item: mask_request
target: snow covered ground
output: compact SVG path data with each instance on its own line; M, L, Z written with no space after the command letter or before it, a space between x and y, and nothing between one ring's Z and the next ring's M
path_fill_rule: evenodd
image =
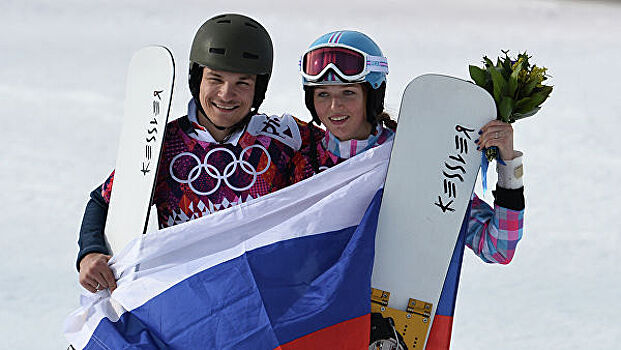
M400 95L409 79L429 71L467 78L467 64L479 63L482 55L497 56L501 49L528 50L536 63L548 66L556 90L537 117L516 123L516 148L525 151L525 176L527 203L526 229L514 261L508 266L488 266L466 252L455 320L452 348L559 349L618 349L621 345L620 269L615 251L621 243L617 202L621 193L617 184L621 167L617 137L621 123L621 75L617 67L621 51L621 2L604 2L475 0L471 1L360 1L343 4L334 1L316 0L300 5L290 1L150 1L4 0L0 4L0 194L1 249L0 271L0 349L63 348L67 345L61 334L62 319L77 306L79 292L75 262L77 233L88 194L113 169L121 121L126 67L133 52L146 44L162 44L171 48L177 60L176 93L173 104L173 117L183 114L189 93L186 88L188 52L194 32L205 19L222 12L243 12L261 21L272 35L275 47L274 73L263 110L275 113L288 111L307 120L297 68L298 56L315 37L326 31L345 28L363 30L378 42L391 63L386 107L397 115Z

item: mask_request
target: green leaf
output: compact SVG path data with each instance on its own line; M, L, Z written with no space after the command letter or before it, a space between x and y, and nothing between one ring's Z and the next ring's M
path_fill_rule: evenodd
M537 102L537 106L538 106L544 102L548 97L552 91L552 86L542 86L539 91L533 94L532 95L533 100Z
M499 105L502 99L502 93L505 85L505 81L502 76L501 73L495 68L493 67L488 69L489 73L490 72L493 84L493 96L495 101L497 105Z
M524 114L528 113L537 106L535 102L532 97L527 97L521 99L516 102L515 107L515 113Z
M510 58L508 56L504 58L502 62L502 70L503 78L507 81L509 80L510 76L512 73L512 66Z
M502 101L498 107L499 115L500 115L500 119L505 122L510 122L510 117L512 113L515 103L513 99L509 97L504 97L503 96Z
M486 68L493 67L494 67L494 65L492 61L486 56L484 56L483 58L485 65L486 63Z
M527 113L521 114L523 113L516 113L514 112L511 116L512 121L514 121L528 117L532 116L538 112L541 108L540 107L536 107L536 108Z
M516 102L515 109L517 113L523 114L527 114L540 105L547 99L549 95L552 91L552 86L544 86L541 90L535 93L531 96L520 100Z
M525 51L524 53L518 54L517 60L519 60L521 57L523 60L523 64L522 68L527 70L528 71L529 71L531 67L530 68L529 57L528 55Z
M546 98L553 90L553 86L547 85L542 85L540 89L541 89L541 92L546 92Z
M524 97L529 96L532 94L533 90L537 85L538 84L537 80L530 80L519 93L519 95Z
M486 83L486 74L485 70L473 65L469 66L470 77L474 80L475 84L481 87L485 87Z
M518 82L517 77L514 77L513 74L512 74L509 79L507 89L507 95L514 97L516 96L516 92L518 87Z
M522 62L520 62L516 67L514 71L511 74L509 78L508 85L508 95L515 98L516 97L516 93L518 86L518 76L522 69Z

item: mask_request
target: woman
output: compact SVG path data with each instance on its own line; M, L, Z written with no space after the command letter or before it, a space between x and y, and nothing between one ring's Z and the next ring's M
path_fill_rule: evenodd
M303 56L300 65L305 94L305 102L316 124L326 125L325 135L311 138L320 140L310 147L308 165L295 175L297 179L305 178L376 146L393 139L396 124L383 110L388 69L386 60L377 44L364 34L353 31L340 31L323 35L311 44ZM485 262L505 264L510 262L522 233L524 202L521 172L521 152L513 150L513 131L511 125L495 120L483 126L477 141L478 149L494 146L498 147L505 165L497 165L499 176L495 196L494 210L474 193L470 205L470 216L464 223L453 258L439 304L448 305L452 315L461 265L461 258L466 245ZM448 347L452 322L436 318L427 342L433 342L434 346ZM321 133L320 128L314 128L314 133Z

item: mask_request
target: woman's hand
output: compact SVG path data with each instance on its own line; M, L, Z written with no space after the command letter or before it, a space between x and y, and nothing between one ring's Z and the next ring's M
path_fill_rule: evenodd
M511 124L497 120L493 120L483 126L480 132L480 138L474 141L478 145L477 149L480 150L494 146L498 147L501 159L506 161L514 159L516 156L513 146L513 129Z

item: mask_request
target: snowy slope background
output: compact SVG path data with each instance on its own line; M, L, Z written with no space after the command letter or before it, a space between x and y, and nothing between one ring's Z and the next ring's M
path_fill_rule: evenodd
M621 87L618 60L621 55L621 2L604 2L475 0L471 1L358 1L343 5L335 1L315 0L300 6L291 1L151 1L3 0L0 4L0 194L0 248L0 349L66 348L61 332L63 318L78 305L79 292L75 263L77 234L88 193L106 177L114 165L121 122L126 68L133 52L146 44L162 44L172 49L178 65L172 118L184 114L189 93L186 84L188 53L194 32L205 19L223 12L243 12L261 21L272 35L275 47L274 72L263 111L277 113L287 111L308 120L297 70L299 55L318 34L337 29L359 29L378 41L390 63L387 108L396 116L404 85L413 77L430 71L468 78L467 64L479 63L482 55L497 56L501 49L529 50L534 62L549 67L555 91L538 116L516 123L516 148L525 152L525 175L527 206L525 234L513 262L507 266L485 265L470 252L466 252L455 319L452 349L572 349L576 348L615 349L621 348L620 270L616 253L620 244L618 175L621 165L617 139L621 125Z

